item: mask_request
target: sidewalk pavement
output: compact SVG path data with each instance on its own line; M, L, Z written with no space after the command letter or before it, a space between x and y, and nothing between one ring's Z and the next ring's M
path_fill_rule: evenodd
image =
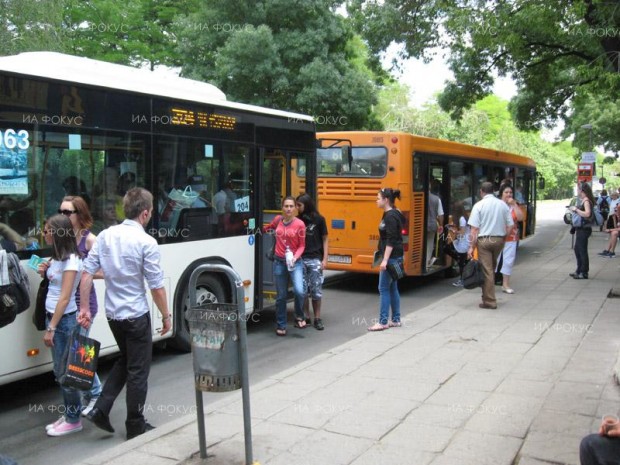
M409 314L404 311L403 326L378 333L365 333L366 322L360 321L360 337L251 386L252 441L254 462L264 465L508 465L579 464L578 450L581 437L598 430L602 414L617 414L620 406L620 390L610 376L620 347L620 310L617 299L607 297L611 289L620 287L619 260L597 257L608 237L596 231L590 239L590 280L574 280L567 275L576 268L568 234L550 250L517 266L512 279L515 295L498 292L498 310L479 310L480 290L463 291ZM224 397L204 408L208 459L200 460L196 416L189 414L99 455L82 460L84 465L243 464L245 460L241 390L226 394L204 394Z

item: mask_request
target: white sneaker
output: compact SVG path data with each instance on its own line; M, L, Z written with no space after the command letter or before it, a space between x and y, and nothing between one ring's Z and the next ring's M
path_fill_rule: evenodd
M94 397L92 398L91 398L88 404L82 409L81 414L84 418L85 417L91 412L95 405L98 399L98 397Z
M463 283L462 280L458 280L454 282L451 284L455 287L463 287Z
M433 266L436 261L437 261L437 257L432 257L429 261L428 265L429 267Z
M60 416L56 422L46 425L45 429L47 430L45 431L49 431L49 430L58 426L65 421L65 419L64 415L62 416Z

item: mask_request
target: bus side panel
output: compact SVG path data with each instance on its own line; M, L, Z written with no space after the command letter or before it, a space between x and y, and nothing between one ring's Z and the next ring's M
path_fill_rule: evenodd
M326 219L328 230L330 257L328 261L328 269L354 271L371 272L372 254L377 247L378 241L378 226L381 216L381 212L376 206L376 196L381 187L381 179L340 178L326 177L317 180L320 203L320 212ZM350 263L334 261L344 259L340 257L350 257Z

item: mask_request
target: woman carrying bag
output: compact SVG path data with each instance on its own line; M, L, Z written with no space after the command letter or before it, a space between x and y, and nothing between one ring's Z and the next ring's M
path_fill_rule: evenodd
M575 238L574 251L577 263L577 270L569 275L575 279L588 279L589 267L588 244L589 237L592 233L592 225L591 220L593 213L594 198L590 185L585 182L581 182L578 186L578 201L577 205L570 208L574 216L573 223L575 230Z
M43 338L45 345L52 350L53 368L57 381L62 373L63 355L67 348L72 335L77 325L77 307L74 296L80 281L82 269L82 263L73 232L73 227L68 217L58 214L48 219L44 227L44 235L46 243L52 247L52 261L40 263L38 272L42 275L46 274L50 282L46 299L47 327ZM82 427L80 419L81 404L80 397L80 391L72 388L61 387L64 404L64 415L55 422L46 426L47 436L62 436L81 431Z
M380 264L379 284L380 304L380 312L379 321L367 329L372 332L382 331L391 327L401 327L400 306L400 297L397 282L388 271L388 267L393 264L397 264L402 268L403 256L402 227L405 219L401 212L394 205L395 200L400 198L400 191L389 188L383 188L378 192L376 203L378 208L383 209L383 215L379 227L379 252L382 257ZM391 306L392 312L391 320L389 320L389 312Z

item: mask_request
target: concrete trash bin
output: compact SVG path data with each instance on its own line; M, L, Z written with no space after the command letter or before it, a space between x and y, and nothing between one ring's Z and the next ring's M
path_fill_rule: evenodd
M216 303L209 303L188 309L185 317L188 322L192 349L195 380L195 388L200 391L215 392L223 392L241 389L240 365L239 360L238 308L237 304Z

